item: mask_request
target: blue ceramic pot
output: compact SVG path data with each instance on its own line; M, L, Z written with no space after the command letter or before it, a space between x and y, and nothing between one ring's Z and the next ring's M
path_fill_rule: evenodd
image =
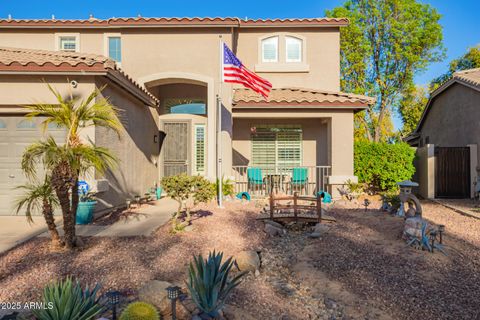
M97 201L88 201L84 202L79 202L77 210L76 219L76 224L88 224L92 222L93 220L93 215L95 207L97 203Z

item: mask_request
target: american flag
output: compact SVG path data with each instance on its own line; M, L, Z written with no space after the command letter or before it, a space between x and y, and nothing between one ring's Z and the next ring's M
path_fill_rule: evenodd
M223 44L223 81L230 83L238 83L262 95L266 99L272 87L271 83L265 79L261 78L256 74L247 69L228 47L224 42Z

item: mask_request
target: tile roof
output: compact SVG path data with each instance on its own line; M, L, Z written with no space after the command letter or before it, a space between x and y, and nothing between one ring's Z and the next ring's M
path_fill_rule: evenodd
M202 26L255 27L268 26L266 27L279 26L309 26L313 27L328 26L344 26L349 24L348 18L304 18L282 19L242 19L235 17L154 17L150 18L144 17L132 17L120 18L98 19L92 17L88 19L71 19L67 20L59 19L0 19L0 27L47 27L51 26L62 27L86 27L99 28L106 27L165 26Z
M314 104L339 105L362 105L366 106L375 103L375 99L366 96L337 92L324 91L311 89L299 88L273 88L267 101L262 96L249 89L243 88L235 89L233 100L234 104L262 104L266 103L285 104L316 105Z
M158 102L157 98L128 75L116 66L115 61L101 55L71 52L16 48L4 47L0 47L0 72L36 72L48 74L50 72L77 72L81 73L96 72L114 73L128 82L157 104Z
M453 78L460 80L466 83L477 87L480 89L480 68L475 68L477 69L473 69L465 70L454 73Z
M74 67L99 67L105 69L109 68L114 70L115 66L115 62L101 55L80 53L76 52L54 51L31 49L4 47L0 47L0 66L21 66L25 67L34 65L38 67L57 67L65 64Z

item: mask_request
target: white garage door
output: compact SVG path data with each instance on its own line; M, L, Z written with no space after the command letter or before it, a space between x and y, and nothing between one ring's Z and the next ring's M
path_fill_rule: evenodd
M33 142L45 137L40 126L42 119L38 118L32 120L28 120L21 116L8 116L0 115L0 215L11 215L15 214L13 208L16 200L21 192L20 190L15 190L15 187L26 183L27 181L21 169L21 157L26 147ZM58 142L64 141L65 135L65 130L51 126L46 133L52 135Z

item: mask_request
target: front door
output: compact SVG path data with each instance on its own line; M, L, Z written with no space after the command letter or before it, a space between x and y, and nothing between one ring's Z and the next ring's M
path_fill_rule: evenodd
M189 163L189 134L190 130L189 126L189 122L182 122L177 121L173 122L164 122L163 124L165 136L163 147L163 176L169 176L184 173L189 174L190 170Z

